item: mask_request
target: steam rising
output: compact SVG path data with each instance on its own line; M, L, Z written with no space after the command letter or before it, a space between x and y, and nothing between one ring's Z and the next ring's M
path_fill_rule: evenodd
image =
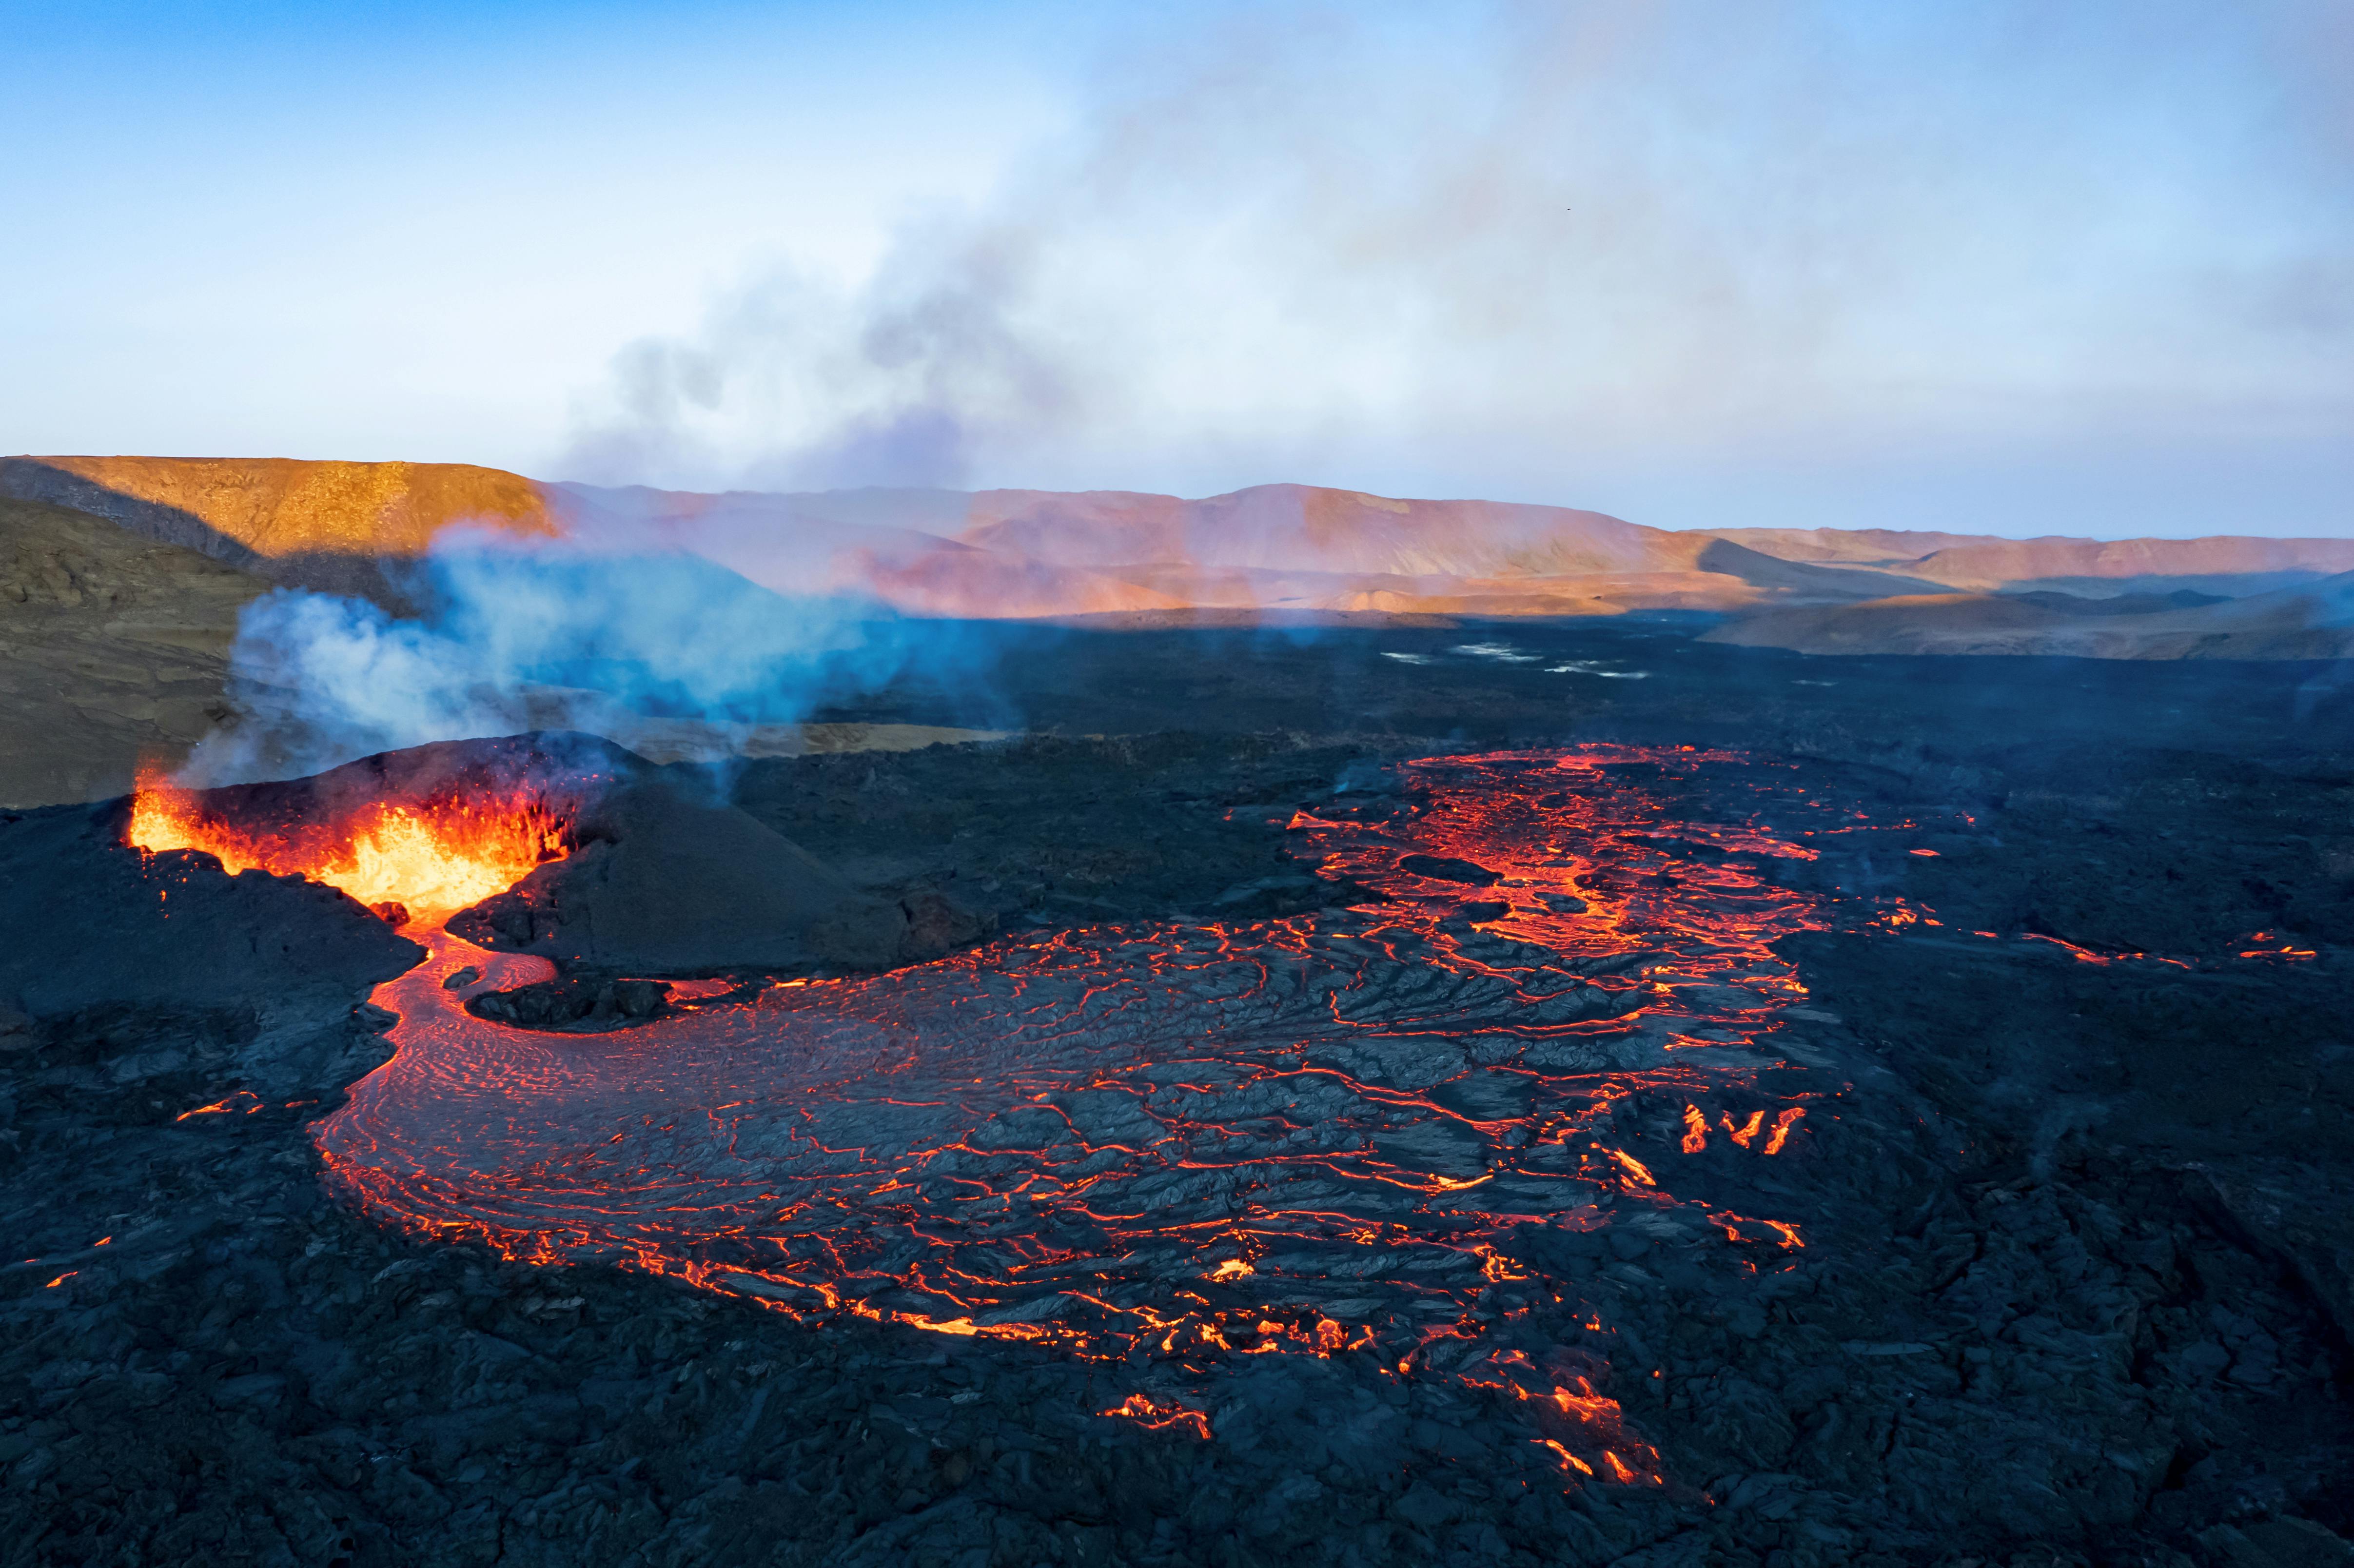
M1935 501L1945 525L2114 532L2101 503L2195 508L2165 464L2295 490L2354 408L2354 319L2315 305L2348 279L2354 231L2325 96L2285 91L2282 63L2336 24L2312 5L2105 7L1630 6L1603 4L1477 10L1445 30L1383 13L1188 24L1182 36L1133 38L1087 83L1076 130L1022 165L979 210L927 215L864 281L825 281L790 266L747 279L690 334L632 344L587 406L567 470L582 477L780 488L971 482L1214 493L1271 480L1319 482L1405 494L1529 495L1679 526L1776 522L1925 526L1933 517L1884 509L1893 485ZM1883 502L1865 514L1759 515L1759 477L1815 471ZM1747 514L1678 510L1714 483ZM1992 493L2030 496L2036 517L1988 516ZM2261 90L2280 118L2259 124L2228 108Z
M878 607L852 598L781 596L702 558L680 554L603 554L569 546L521 548L459 532L438 545L413 587L430 609L421 619L401 619L367 601L302 591L275 591L247 607L231 653L230 697L241 719L201 742L180 777L198 786L305 775L385 749L535 729L579 728L626 739L652 715L685 716L726 727L796 722L827 698L883 684L956 638L954 628L896 621Z

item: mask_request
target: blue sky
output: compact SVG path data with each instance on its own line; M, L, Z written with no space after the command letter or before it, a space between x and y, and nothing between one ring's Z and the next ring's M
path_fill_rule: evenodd
M1659 525L1922 526L2104 535L2354 531L2354 9L2340 4L1608 4L1390 7L956 5L0 6L0 445L11 450L462 460L555 476L691 485L927 482L1216 492L1274 480L1590 505Z

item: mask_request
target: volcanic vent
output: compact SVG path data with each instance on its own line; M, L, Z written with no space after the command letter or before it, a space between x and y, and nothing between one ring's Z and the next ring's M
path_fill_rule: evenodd
M142 772L124 840L151 853L193 852L213 856L232 876L249 870L309 878L338 888L398 926L417 919L434 927L458 910L504 891L544 863L566 856L580 806L610 781L611 758L586 737L560 759L535 747L509 742L449 743L367 759L310 779L194 792L151 770Z
M492 1022L479 1001L551 976L546 957L489 950L452 931L451 900L499 877L546 879L614 783L593 756L557 774L493 747L460 768L452 747L430 781L349 779L259 789L235 810L155 792L142 799L134 837L314 875L408 910L429 960L378 991L398 1054L316 1130L334 1184L391 1224L546 1264L610 1261L748 1298L811 1322L848 1314L949 1334L1023 1340L1096 1363L1117 1383L1100 1414L1210 1436L1230 1380L1265 1355L1356 1361L1374 1378L1439 1378L1522 1426L1531 1465L1612 1485L1661 1481L1654 1452L1621 1417L1612 1380L1648 1372L1595 1282L1660 1247L1677 1267L1750 1281L1773 1273L1840 1208L1838 1192L1805 1180L1822 1089L1769 1049L1799 985L1769 944L1823 920L1822 905L1765 874L1809 860L1802 821L1855 819L1734 755L1607 747L1413 763L1392 789L1290 825L1332 875L1378 890L1388 902L1260 925L1172 924L1034 934L868 978L678 986L663 1016L623 1033L556 1036ZM1669 821L1655 785L1703 769L1739 779L1755 810L1726 822ZM419 842L429 870L395 873Z

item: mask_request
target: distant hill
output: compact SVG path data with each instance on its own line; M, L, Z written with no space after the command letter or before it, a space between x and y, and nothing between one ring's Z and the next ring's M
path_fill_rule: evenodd
M1716 629L1702 640L1824 654L2056 655L2136 660L2202 658L2328 660L2354 657L2354 571L2317 581L2236 599L2215 599L2187 592L2120 600L2076 599L2052 591L2019 596L1970 594L1895 597L1840 606L1773 608Z
M553 536L556 532L543 486L504 471L448 464L122 457L45 457L0 460L0 497L44 503L109 519L137 535L198 552L271 582L380 596L387 591L380 563L420 556L432 538L453 523L462 522L520 536Z
M914 614L1044 617L1257 609L1302 611L1589 614L1667 606L1728 608L1759 597L1739 576L1700 573L1693 564L1709 541L1642 527L1596 513L1476 502L1406 502L1302 486L1269 485L1200 501L1132 493L853 491L838 493L702 494L563 484L555 510L570 534L619 543L642 533L720 560L755 580L783 590L864 590Z
M1140 493L875 489L822 493L695 493L550 482L467 465L120 457L53 457L0 460L0 493L106 517L136 534L196 550L265 579L398 599L398 567L454 524L483 527L523 543L562 538L593 549L675 548L701 554L779 592L864 593L909 614L1010 618L1178 618L1206 612L1490 616L1591 615L1664 609L1717 610L1744 618L1734 640L1832 637L1832 628L1979 625L1995 643L2068 612L1995 602L1967 610L1943 602L2052 591L2084 598L2192 591L2237 599L2305 588L2354 569L2354 539L2016 539L1895 530L1659 530L1592 511L1472 500L1415 500L1278 483L1195 500ZM1850 618L1828 612L1870 601L1888 607Z

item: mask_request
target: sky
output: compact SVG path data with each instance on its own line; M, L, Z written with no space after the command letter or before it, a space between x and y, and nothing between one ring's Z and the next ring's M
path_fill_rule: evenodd
M1659 526L1934 527L2018 535L2354 535L2354 8L2341 0L1589 3L1312 6L1199 5L19 5L0 1L0 448L19 451L466 461L544 477L698 488L919 484L1218 493L1270 481L1587 506Z

